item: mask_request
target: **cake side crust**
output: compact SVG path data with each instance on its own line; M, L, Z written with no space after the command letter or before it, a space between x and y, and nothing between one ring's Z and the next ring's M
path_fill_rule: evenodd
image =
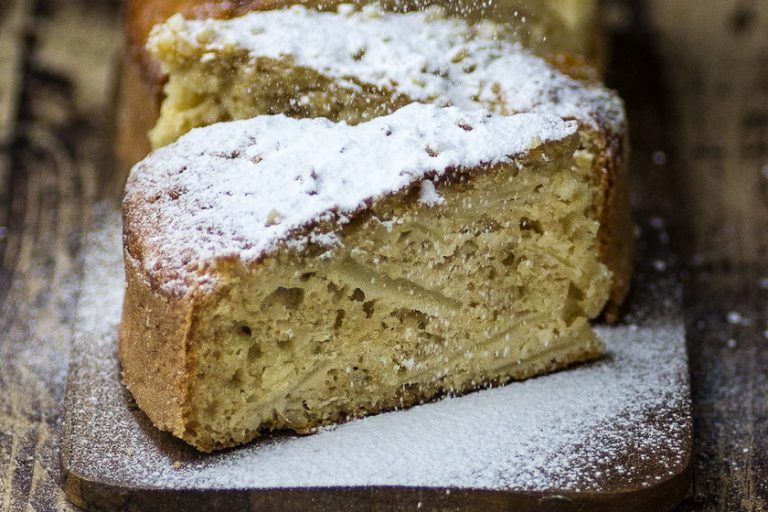
M603 197L600 214L599 247L601 259L612 272L614 277L610 298L605 310L605 317L610 323L618 319L619 310L631 288L635 264L635 246L634 225L631 213L629 182L629 160L630 146L628 133L626 129L622 134L611 137L606 141L613 147L610 158L603 156L598 167L606 170L602 174L601 193Z
M188 335L193 316L194 305L190 301L191 297L175 297L161 293L149 283L140 263L132 254L132 246L126 246L124 252L126 288L119 334L118 354L121 364L122 378L140 408L146 412L157 427L170 432L179 437L183 437L186 429L185 411L188 407L188 395L190 372L188 354Z
M120 183L123 184L133 166L148 155L152 148L151 144L148 138L148 133L157 122L160 113L162 91L161 87L152 88L142 77L139 65L128 56L124 54L121 65L117 111L116 155L119 161Z

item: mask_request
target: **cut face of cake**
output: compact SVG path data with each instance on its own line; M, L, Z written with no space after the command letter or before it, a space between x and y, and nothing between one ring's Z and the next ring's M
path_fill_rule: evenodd
M609 297L614 275L599 257L599 220L594 206L603 193L592 175L592 158L583 148L578 123L549 114L526 113L505 116L413 103L389 115L353 126L324 119L291 119L280 114L198 128L136 165L128 181L123 207L127 286L119 349L125 383L153 423L205 451L246 443L266 430L291 429L304 433L318 426L425 401L443 393L457 393L540 374L600 355L602 347L587 321L599 315Z
M593 207L600 223L599 248L601 258L614 274L610 308L614 310L626 293L632 266L632 245L626 185L626 129L622 102L617 96L600 85L587 85L566 75L522 47L498 35L501 27L490 22L472 25L459 18L446 17L441 9L428 9L422 12L392 13L370 6L357 10L349 5L332 12L319 12L296 5L288 9L253 13L229 20L187 20L177 15L153 30L148 46L169 76L159 121L150 134L155 147L163 146L194 127L227 120L282 113L294 117L320 117L355 124L390 113L414 101L456 106L466 110L480 109L506 115L522 112L540 112L578 121L580 155L592 169L590 178L599 191Z

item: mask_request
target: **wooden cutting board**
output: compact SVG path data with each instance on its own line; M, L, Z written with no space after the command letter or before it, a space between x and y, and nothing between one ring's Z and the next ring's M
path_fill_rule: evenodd
M156 431L120 384L115 342L123 289L119 214L113 207L104 205L101 224L90 233L85 255L85 274L76 325L76 339L70 371L62 449L65 489L73 503L90 510L248 510L271 511L406 510L657 511L671 508L687 496L690 487L691 417L688 374L679 288L665 244L667 236L660 218L647 221L640 244L640 269L624 322L597 328L609 352L602 360L547 376L347 423L309 436L273 435L244 447L210 455L201 454L167 434Z

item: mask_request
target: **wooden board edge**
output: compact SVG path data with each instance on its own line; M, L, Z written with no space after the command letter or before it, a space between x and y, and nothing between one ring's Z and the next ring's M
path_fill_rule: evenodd
M66 459L62 460L63 489L68 499L75 505L88 511L153 512L220 511L304 512L309 509L318 512L332 512L362 510L389 512L414 511L471 511L498 512L514 510L520 512L574 512L588 510L592 512L662 512L671 510L691 495L693 479L690 451L686 462L679 472L653 486L617 493L584 492L578 493L541 492L535 491L513 492L466 489L383 487L284 489L257 490L237 489L197 490L174 490L139 488L129 488L118 483L92 480L68 469Z

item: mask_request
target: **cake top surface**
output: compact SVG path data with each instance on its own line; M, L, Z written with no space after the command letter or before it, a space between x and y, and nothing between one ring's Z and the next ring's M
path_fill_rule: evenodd
M325 220L342 225L348 221L346 215L365 207L370 201L421 183L420 200L429 206L441 201L430 180L452 169L471 169L508 162L547 142L565 139L576 132L578 123L550 115L529 113L501 116L476 111L464 112L457 108L413 103L391 114L356 126L319 119L294 119L279 115L216 124L193 130L174 143L155 152L133 168L126 187L124 207L128 248L138 242L144 274L170 294L182 294L193 288L214 284L207 268L221 258L239 258L245 262L253 261L288 242L299 247L309 242L333 247L336 242L334 234L296 236L300 229Z
M336 12L320 12L300 6L279 10L254 12L228 20L187 20L179 14L154 28L148 42L148 49L162 61L178 57L208 59L223 51L246 50L252 58L291 59L295 65L312 68L354 87L356 80L405 94L414 100L468 108L486 108L504 114L520 112L541 111L618 131L625 121L621 99L602 86L586 84L569 77L504 36L500 25L487 22L474 25L458 18L447 17L437 8L405 13L386 12L372 5L359 10L343 4Z

